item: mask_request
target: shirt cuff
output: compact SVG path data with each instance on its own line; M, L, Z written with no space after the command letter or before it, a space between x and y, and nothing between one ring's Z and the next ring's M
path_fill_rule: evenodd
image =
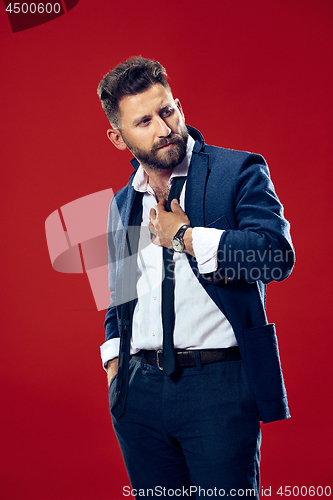
M100 346L100 351L103 367L106 371L106 366L108 362L109 361L119 356L119 354L120 338L113 338L115 339L110 339Z
M220 230L215 228L195 227L192 232L192 243L200 274L207 274L216 271L218 266L217 261L217 254L221 237L224 230Z

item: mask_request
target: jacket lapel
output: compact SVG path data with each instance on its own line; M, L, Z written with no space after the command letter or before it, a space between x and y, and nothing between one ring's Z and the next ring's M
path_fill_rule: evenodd
M209 156L201 151L197 152L194 148L188 173L185 194L185 211L189 218L192 227L205 227L205 193L208 174ZM188 253L187 255L188 261L197 279L201 276L198 271L196 259L193 259Z
M192 156L187 178L185 197L185 211L190 219L192 227L201 227L205 226L205 216L204 212L205 208L205 194L208 171L208 155L205 153L193 151Z

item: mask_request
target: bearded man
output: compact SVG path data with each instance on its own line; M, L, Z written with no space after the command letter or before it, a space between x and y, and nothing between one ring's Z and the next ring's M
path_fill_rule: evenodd
M260 424L290 417L281 370L274 324L268 324L265 312L265 287L271 280L282 281L290 274L295 259L287 222L271 181L265 160L260 155L206 145L200 131L186 125L180 100L173 97L164 67L158 62L136 56L114 68L99 84L98 95L111 126L107 133L112 144L122 152L128 148L132 153L134 171L125 187L115 194L110 206L108 237L111 302L105 320L106 338L101 350L103 364L108 373L110 410L114 427L133 489L123 493L137 496L195 498L203 496L231 496L242 499L244 495L259 498Z

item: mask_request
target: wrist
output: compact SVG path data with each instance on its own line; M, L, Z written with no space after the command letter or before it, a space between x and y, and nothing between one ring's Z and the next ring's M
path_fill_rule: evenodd
M192 234L193 230L192 226L185 231L183 238L184 250L185 252L191 254L189 255L195 256L193 249L193 239Z
M108 370L109 368L118 364L118 357L115 357L109 360L105 363L105 369Z
M173 238L171 240L171 245L174 251L177 252L182 253L185 251L184 244L184 238L185 232L191 227L187 224L183 224L178 230L175 234Z
M117 357L110 360L109 360L106 366L107 375L108 385L110 385L111 380L114 378L117 373L118 369L118 357Z

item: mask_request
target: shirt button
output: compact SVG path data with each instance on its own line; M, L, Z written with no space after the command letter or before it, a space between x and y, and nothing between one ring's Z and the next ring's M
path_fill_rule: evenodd
M155 296L157 295L153 295L153 300L156 300L157 297Z
M150 334L153 336L155 336L155 331L154 331Z

